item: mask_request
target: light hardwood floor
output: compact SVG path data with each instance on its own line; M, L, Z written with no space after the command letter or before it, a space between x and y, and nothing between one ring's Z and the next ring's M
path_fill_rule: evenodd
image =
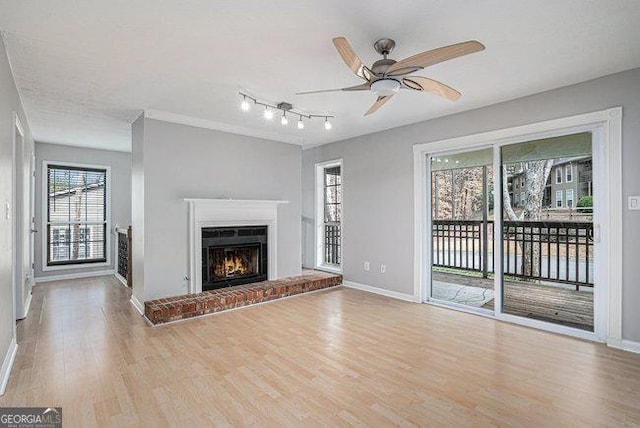
M65 426L319 426L323 425L418 426L609 426L640 425L640 355L433 306L414 304L349 289L334 289L166 326L149 327L129 303L128 290L108 277L36 285L29 318L19 323L19 350L5 395L0 398L0 406L62 406Z

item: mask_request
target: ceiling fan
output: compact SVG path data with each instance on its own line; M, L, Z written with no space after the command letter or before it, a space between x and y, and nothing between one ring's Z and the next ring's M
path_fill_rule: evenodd
M374 43L374 49L384 57L373 63L371 67L364 66L345 37L338 37L333 39L333 43L337 50L348 67L360 78L367 81L359 85L336 89L302 92L296 94L299 95L339 91L360 91L371 90L379 97L364 115L368 116L376 111L401 89L430 92L455 102L462 94L441 82L421 76L414 76L410 74L432 65L476 52L484 50L485 46L477 41L469 41L438 48L417 54L399 61L387 58L395 46L395 41L387 38L380 39Z

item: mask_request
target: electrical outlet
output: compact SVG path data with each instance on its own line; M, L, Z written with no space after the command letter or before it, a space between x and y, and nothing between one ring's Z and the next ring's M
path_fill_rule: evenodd
M381 264L380 267L380 273L384 274L386 271L386 266L385 264Z
M370 269L370 262L368 261L364 261L364 263L363 267L364 271L369 271Z

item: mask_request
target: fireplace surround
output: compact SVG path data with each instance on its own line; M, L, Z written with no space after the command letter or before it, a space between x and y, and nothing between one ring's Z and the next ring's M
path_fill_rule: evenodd
M266 264L266 280L273 280L278 278L277 262L278 246L278 206L282 204L288 204L288 201L270 200L201 199L200 199L190 198L184 200L188 205L188 237L189 245L187 282L189 293L199 293L206 289L210 271L203 269L203 254L208 253L208 248L203 253L203 231L212 228L266 227L267 248L264 252L267 257L262 259Z
M265 281L268 277L268 226L242 226L240 227L208 227L202 229L202 290L211 290L254 282Z

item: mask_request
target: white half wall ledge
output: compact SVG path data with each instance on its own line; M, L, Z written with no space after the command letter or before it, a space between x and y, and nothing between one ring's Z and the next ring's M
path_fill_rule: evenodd
M277 264L278 246L277 242L278 212L278 206L290 203L285 200L252 200L218 199L186 198L183 200L188 203L188 212L189 272L187 280L189 284L189 293L197 293L202 292L202 271L201 267L202 253L201 243L202 239L202 229L208 227L257 226L266 225L268 232L268 280L278 279Z

